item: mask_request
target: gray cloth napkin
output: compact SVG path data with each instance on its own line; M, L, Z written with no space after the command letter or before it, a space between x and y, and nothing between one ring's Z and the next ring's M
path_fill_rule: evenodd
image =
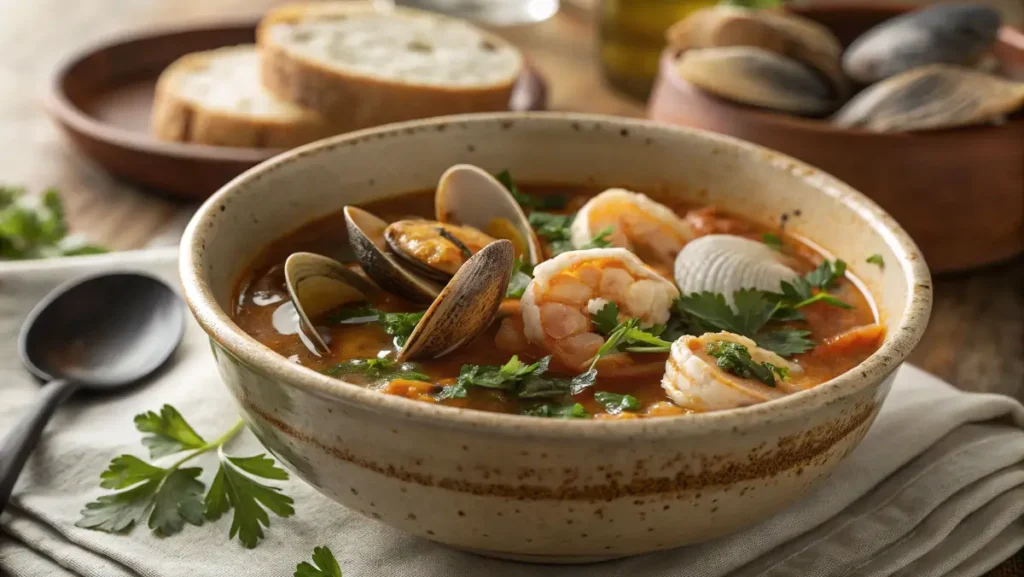
M535 575L556 577L671 576L969 576L980 575L1024 546L1024 408L1014 400L998 395L966 394L911 366L903 368L874 426L861 444L831 477L793 507L744 532L708 543L596 565L570 567L532 566L480 558L407 535L337 505L298 480L287 481L285 491L296 499L296 515L286 520L273 517L265 541L251 551L228 539L228 518L166 538L154 537L144 526L124 537L74 527L83 504L99 495L98 476L112 457L123 453L144 454L131 420L135 414L171 403L204 435L215 436L236 422L236 407L214 371L206 336L191 322L173 365L150 384L106 401L79 396L59 412L24 472L8 510L0 519L0 571L16 576L286 576L320 544L332 547L347 577L442 577L468 575ZM5 432L37 394L37 386L19 366L14 339L27 312L49 289L65 279L104 268L143 269L176 283L175 252L155 251L24 265L0 265L0 433ZM264 451L247 431L229 447L238 455ZM204 460L206 484L216 465Z

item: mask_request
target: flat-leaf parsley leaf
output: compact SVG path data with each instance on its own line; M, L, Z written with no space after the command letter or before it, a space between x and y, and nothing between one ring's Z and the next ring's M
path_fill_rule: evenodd
M331 550L326 546L314 547L312 558L313 564L304 561L298 564L293 577L343 577L341 569Z

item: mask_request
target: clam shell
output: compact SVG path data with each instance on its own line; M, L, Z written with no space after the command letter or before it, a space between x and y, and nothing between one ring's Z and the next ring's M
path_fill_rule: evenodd
M460 347L488 327L494 318L503 299L511 274L514 257L513 244L507 240L497 240L478 252L463 265L430 306L398 354L397 359L402 362L440 357Z
M824 79L807 67L796 61L760 48L741 46L690 50L682 53L676 62L675 69L682 78L700 88L726 99L745 104L804 115L818 115L827 113L835 108L831 87Z
M365 302L377 290L371 284L339 262L324 256L300 251L289 256L285 262L284 271L287 290L299 318L300 327L319 353L328 352L329 348L310 320L331 310L348 304Z
M973 3L946 3L923 9L888 20L869 30L851 44L843 56L842 65L847 75L860 82L868 84L920 67L938 63L972 65L990 50L996 41L1001 22L1000 13L990 7Z
M346 206L344 212L349 242L364 272L381 288L415 302L429 302L437 298L443 288L439 285L421 278L408 270L392 255L387 251L384 232L389 224L367 211L351 206Z
M706 291L723 294L728 304L733 305L733 292L747 288L778 292L782 281L789 281L799 275L784 263L780 254L765 244L735 235L708 235L696 239L687 244L676 258L674 269L675 282L683 295Z
M533 265L539 264L543 259L542 247L519 204L499 181L484 169L468 164L460 164L451 167L440 176L435 196L436 221L474 227L496 238L505 238L513 242L517 253L521 253L523 260ZM496 219L504 219L507 225L496 226ZM515 231L514 235L507 234L509 225Z
M945 65L932 65L904 73L867 88L855 97L833 117L833 123L843 127L860 127L879 132L909 131L948 128L992 122L1021 108L1024 104L1024 83L1018 83L969 69Z
M841 62L842 46L834 34L827 28L807 18L795 14L730 6L715 6L696 11L669 29L666 35L669 45L678 50L700 49L716 47L743 46L756 47L797 60L811 67L828 79L838 98L845 98L849 91L849 82L842 70Z

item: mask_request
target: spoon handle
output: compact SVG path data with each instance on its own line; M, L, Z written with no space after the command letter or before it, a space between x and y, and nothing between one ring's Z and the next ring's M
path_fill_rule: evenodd
M28 457L36 446L47 423L57 408L77 387L73 382L62 380L53 380L42 387L40 397L18 424L9 432L0 444L0 512L6 507L18 477Z

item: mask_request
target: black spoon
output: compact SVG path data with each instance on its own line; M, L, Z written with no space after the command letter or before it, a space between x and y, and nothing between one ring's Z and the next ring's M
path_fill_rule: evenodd
M36 445L46 424L58 406L79 388L98 393L120 391L151 374L167 360L176 348L183 336L185 313L180 300L173 290L160 280L143 274L119 272L76 279L57 288L31 311L19 335L19 354L27 369L41 379L49 381L42 387L40 399L0 443L0 512L5 508L24 463Z

